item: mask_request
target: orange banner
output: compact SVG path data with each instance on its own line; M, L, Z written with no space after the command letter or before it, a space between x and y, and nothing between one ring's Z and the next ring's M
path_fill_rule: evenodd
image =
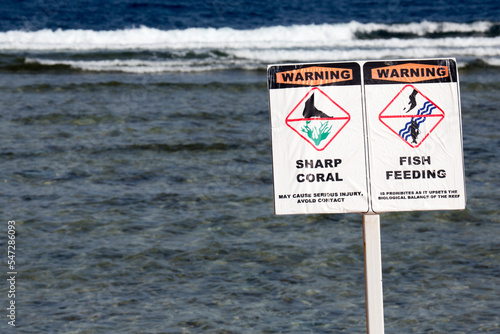
M276 73L276 82L283 84L295 84L315 86L346 81L353 80L353 73L352 69L342 68L320 67L308 67L299 69Z
M420 64L409 63L407 64L403 64L383 67L375 68L371 70L372 79L393 81L406 82L417 82L448 77L448 67L444 66Z

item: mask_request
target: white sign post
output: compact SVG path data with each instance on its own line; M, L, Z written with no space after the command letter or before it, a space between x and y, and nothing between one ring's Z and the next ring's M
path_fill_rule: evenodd
M381 254L379 213L395 211L450 210L464 209L466 200L464 175L458 74L455 59L419 59L411 60L272 65L268 67L269 104L271 117L275 214L350 213L363 213L367 328L369 334L384 333Z
M383 294L382 281L381 243L380 236L380 219L379 215L373 215L363 214L363 221L364 256L365 262L365 292L366 308L367 334L384 334L384 329Z

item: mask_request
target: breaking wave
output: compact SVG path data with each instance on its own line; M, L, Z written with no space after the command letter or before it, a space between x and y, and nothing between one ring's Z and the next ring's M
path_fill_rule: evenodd
M145 27L110 31L74 30L9 31L0 33L0 53L3 57L22 53L22 61L17 60L17 68L50 67L61 66L70 70L141 73L172 72L190 72L235 69L253 70L266 68L267 64L281 62L337 61L372 59L407 58L456 57L460 66L479 61L490 66L500 66L500 23L485 21L469 23L435 22L422 21L418 23L396 24L362 23L354 22L342 24L275 26L244 30L229 28L192 28L181 30L162 30Z

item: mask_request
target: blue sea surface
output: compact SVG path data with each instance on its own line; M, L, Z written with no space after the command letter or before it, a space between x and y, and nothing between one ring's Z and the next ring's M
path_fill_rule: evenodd
M360 214L273 216L272 167L266 68L270 63L435 57L456 57L459 65L467 199L465 211L402 212L381 214L382 254L386 333L494 333L499 331L500 298L500 184L499 165L500 15L498 1L415 2L405 1L266 2L262 1L71 1L51 0L0 3L0 212L2 217L0 243L5 259L0 267L4 281L0 286L0 332L47 333L366 333L363 244ZM7 245L7 221L16 220L16 329L8 324Z
M35 30L42 29L75 29L112 30L144 25L161 29L183 29L193 27L228 27L243 29L278 25L344 23L352 20L361 22L392 23L418 22L423 20L440 22L445 21L465 23L475 21L498 21L500 17L500 6L496 0L474 1L425 1L417 2L408 0L368 1L357 0L351 1L342 0L333 2L324 0L308 2L294 0L288 1L250 1L236 0L232 1L214 0L163 1L113 0L101 1L95 0L83 1L53 0L49 1L26 0L0 4L0 31L23 29Z

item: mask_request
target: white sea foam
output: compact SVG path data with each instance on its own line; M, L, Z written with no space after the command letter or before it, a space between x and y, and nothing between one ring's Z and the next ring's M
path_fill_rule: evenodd
M154 61L137 59L119 60L58 60L34 58L26 58L24 63L31 64L37 64L49 66L60 65L64 65L74 69L89 71L118 72L135 73L149 73L172 72L195 72L221 70L231 67L240 68L246 68L248 62L241 60L227 61L217 60L208 62L203 60L178 60ZM249 70L257 68L255 65Z
M380 24L374 23L360 24L356 29L361 32L372 32L381 30L394 33L411 33L419 36L423 36L427 34L460 32L458 33L470 33L474 32L483 33L487 32L495 23L485 21L481 21L470 23L438 22L423 21L419 23L397 24Z
M485 33L496 23L488 22L478 22L466 24L443 22L425 22L392 25L371 23L364 24L353 21L345 24L302 25L265 27L249 30L238 30L230 28L191 28L183 30L161 30L147 27L110 31L76 30L43 30L31 32L25 31L9 31L0 33L0 50L36 50L40 51L87 50L170 49L221 48L237 49L242 48L285 48L308 47L330 47L354 42L367 43L374 40L356 40L356 34L383 31L391 33L406 33L424 36L431 33L470 32Z
M46 65L66 65L76 69L94 71L118 71L140 73L179 71L204 71L231 68L265 68L265 63L289 61L321 61L396 58L453 57L466 60L480 59L492 65L497 65L500 58L500 36L489 37L488 32L499 24L491 22L457 23L424 21L419 23L398 24L358 23L282 26L265 27L248 30L238 30L230 28L194 28L166 31L145 27L112 31L70 30L11 31L0 33L0 50L6 52L34 52L25 62ZM145 51L168 51L174 56L170 59L141 59L141 55L132 55L130 59L99 59L98 52ZM50 53L66 52L74 55L83 52L96 52L96 59L82 59L50 57ZM186 57L188 52L211 55L199 57ZM221 51L221 55L211 52L212 50ZM386 38L378 37L381 31ZM470 37L471 33L482 37ZM36 56L41 52L44 56Z
M310 25L285 27L280 26L247 30L237 30L229 28L191 28L183 30L174 30L164 31L152 28L142 27L134 29L111 31L69 30L42 30L34 32L18 31L12 31L0 33L0 50L58 51L77 50L123 50L138 49L142 50L220 48L272 48L295 47L303 45L310 47L326 46L331 45L335 40L342 41L348 41L353 39L351 25Z

